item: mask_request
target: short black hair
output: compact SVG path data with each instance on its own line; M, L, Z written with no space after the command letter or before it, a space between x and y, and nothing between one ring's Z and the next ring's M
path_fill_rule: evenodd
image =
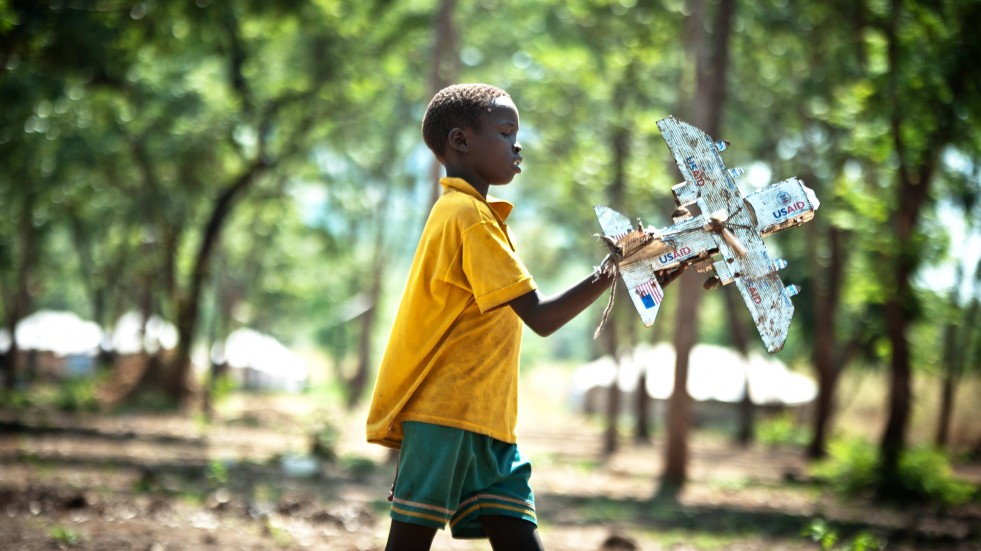
M495 86L479 83L472 84L457 84L449 86L437 92L428 105L422 124L422 132L425 143L438 159L442 161L449 131L456 127L479 129L480 116L492 108L495 100L500 97L509 97L507 92Z

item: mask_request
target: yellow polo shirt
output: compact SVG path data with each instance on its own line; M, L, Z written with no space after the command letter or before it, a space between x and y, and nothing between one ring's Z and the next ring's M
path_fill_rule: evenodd
M537 288L534 280L515 252L505 221L513 207L508 202L488 196L487 200L462 179L442 178L443 193L431 211L418 246L378 374L367 421L367 441L394 448L401 447L403 421L419 421L477 432L508 443L516 443L518 368L522 321L506 303Z

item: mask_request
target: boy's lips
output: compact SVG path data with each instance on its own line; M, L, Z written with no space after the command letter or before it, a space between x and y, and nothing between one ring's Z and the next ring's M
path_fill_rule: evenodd
M513 167L515 171L520 173L521 169L520 164L522 163L523 159L522 157L517 157L513 163Z

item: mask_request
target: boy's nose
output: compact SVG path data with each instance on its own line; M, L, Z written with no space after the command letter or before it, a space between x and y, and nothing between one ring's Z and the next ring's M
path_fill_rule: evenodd
M522 145L521 147L520 143L516 142L513 147L513 151L516 153L520 153L521 149L522 151Z

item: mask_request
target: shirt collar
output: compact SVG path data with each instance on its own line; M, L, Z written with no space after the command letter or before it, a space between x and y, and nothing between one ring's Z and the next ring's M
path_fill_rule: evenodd
M506 220L513 208L513 204L503 199L495 197L489 194L485 198L463 179L452 177L444 177L439 180L445 192L451 189L462 192L486 202L496 214L500 217L502 221Z

